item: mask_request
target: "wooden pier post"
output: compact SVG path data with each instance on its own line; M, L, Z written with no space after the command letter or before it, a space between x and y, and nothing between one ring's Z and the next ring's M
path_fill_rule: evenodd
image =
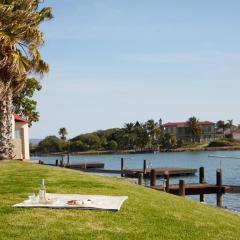
M143 173L145 177L147 173L147 160L144 160L143 163Z
M123 173L124 167L124 160L125 159L121 158L121 177L125 176L124 175Z
M138 185L142 185L143 183L143 173L138 173Z
M155 186L156 184L156 170L154 169L152 169L150 175L150 186Z
M164 172L165 187L165 191L168 192L169 192L169 172L167 171Z
M205 183L205 178L204 167L200 167L199 170L199 183L201 184ZM204 202L204 194L200 194L200 202Z
M67 159L67 166L71 165L70 164L70 154L68 152Z
M216 195L216 199L217 205L218 207L222 207L223 198L222 187L222 171L221 169L217 169L216 172L216 184L219 188L218 189L218 193Z
M60 166L63 167L64 163L64 155L61 155Z
M180 196L184 197L185 195L185 184L184 180L179 180L179 196Z
M56 159L55 165L58 166L58 159Z

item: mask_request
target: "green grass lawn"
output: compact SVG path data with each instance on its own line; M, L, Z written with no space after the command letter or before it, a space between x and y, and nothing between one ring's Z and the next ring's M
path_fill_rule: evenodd
M187 239L192 240L199 239L203 240L222 239L240 239L240 217L217 208L205 205L192 201L132 184L118 178L104 177L87 174L77 171L14 161L4 161L0 163L0 239L38 240L65 239L73 240L78 239L162 239ZM41 178L46 178L47 192L60 193L97 194L116 195L128 195L129 199L124 204L119 212L101 211L54 209L17 209L12 207L13 204L23 201L28 197L28 193L37 192Z

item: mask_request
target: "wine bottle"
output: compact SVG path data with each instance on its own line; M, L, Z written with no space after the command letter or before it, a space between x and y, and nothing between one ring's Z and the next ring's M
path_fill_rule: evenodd
M46 180L42 179L39 191L39 203L41 204L45 204L46 202L46 192L45 181Z

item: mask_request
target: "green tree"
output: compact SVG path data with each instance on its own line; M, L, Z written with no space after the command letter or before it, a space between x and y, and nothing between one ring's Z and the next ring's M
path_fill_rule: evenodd
M198 141L199 143L201 136L202 132L202 128L200 124L198 119L197 118L193 116L188 119L188 126L190 134L191 134L192 140L194 142Z
M225 128L228 128L230 130L230 134L228 136L229 138L233 138L233 129L234 125L233 124L233 120L228 120L226 124L225 123Z
M36 152L47 153L57 152L61 152L67 149L67 144L64 140L57 138L59 137L53 136L48 136L39 143L37 148L36 151Z
M223 120L219 120L219 122L218 120L216 124L217 130L223 129L222 130L224 131L226 126L225 122Z
M116 151L118 147L118 145L116 141L115 140L111 140L109 144L110 151L111 150Z
M39 48L44 44L43 34L39 29L40 23L47 19L52 19L51 8L48 7L40 8L41 0L23 0L25 1L16 0L8 1L4 0L0 0L0 159L9 159L13 157L13 147L11 142L12 128L12 107L13 97L18 94L21 90L25 88L28 74L32 73L43 74L49 71L48 65L41 58Z
M36 111L37 101L36 101L32 99L33 95L36 91L40 91L42 87L38 81L34 78L27 78L26 83L25 87L21 90L21 92L14 96L13 99L13 112L14 112L28 120L30 126L32 126L32 122L37 122L39 119L39 113Z
M175 147L176 145L176 138L170 133L166 132L165 134L164 132L161 142L162 147L169 149Z
M144 127L144 125L139 123L140 122L136 122L134 127L134 131L136 135L135 142L137 148L141 150L145 149L145 148L147 145L149 141L149 139L147 131Z
M73 152L83 151L87 151L89 147L88 145L84 143L80 140L75 141L71 142L70 143L70 150Z
M88 146L88 150L99 150L100 147L101 149L101 140L99 136L98 136L96 132L92 133L89 133L80 135L70 140L73 142L75 141L79 141L79 140L87 146Z
M149 138L149 145L150 149L152 149L154 142L156 138L157 128L158 130L158 124L152 119L148 120L145 124L145 128L147 129L147 131Z
M66 136L68 133L66 128L64 127L63 127L59 129L58 133L60 137L62 140L66 140Z
M125 132L123 136L123 140L125 143L127 149L133 149L136 135L135 134L134 129L135 131L134 124L135 123L126 123L124 126L124 128Z
M228 122L222 121L224 120L219 120L216 124L217 131L218 130L222 131L222 133L225 138L225 133L228 128L230 131L230 135L232 135L233 128L234 124L233 126L233 120L228 120Z

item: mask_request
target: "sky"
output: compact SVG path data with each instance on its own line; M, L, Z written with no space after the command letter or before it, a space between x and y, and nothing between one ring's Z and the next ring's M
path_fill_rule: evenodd
M40 113L40 121L32 126L30 130L30 138L43 138L49 135L57 135L59 127L66 127L70 138L79 134L107 128L121 127L127 122L139 121L144 122L149 119L157 120L162 118L163 122L187 120L190 116L195 116L201 120L208 120L212 121L233 119L235 123L240 123L239 107L240 99L240 0L203 0L199 1L185 0L65 0L58 1L52 0L45 0L44 4L52 7L54 19L42 24L41 28L45 36L45 45L41 48L42 57L50 64L50 72L40 80L43 87L41 91L33 96L38 102L38 109Z

